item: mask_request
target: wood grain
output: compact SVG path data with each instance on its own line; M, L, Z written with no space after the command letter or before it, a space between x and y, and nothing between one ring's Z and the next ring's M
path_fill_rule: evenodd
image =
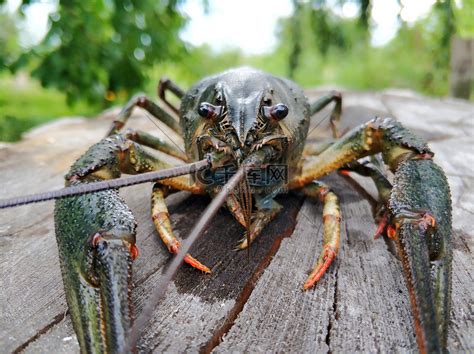
M324 179L340 196L344 221L341 251L334 265L314 289L303 293L301 287L321 248L321 207L319 203L293 194L280 196L284 211L255 242L248 258L246 253L232 250L244 231L225 210L219 212L212 226L193 248L193 255L212 268L213 275L204 275L185 267L180 270L165 299L158 307L139 344L140 352L213 350L217 352L240 351L290 352L416 351L410 307L400 265L389 242L371 239L375 228L370 205L353 183L344 178L332 175ZM401 91L394 90L375 93L344 92L343 131L368 120L375 115L391 115L428 140L436 155L436 160L447 173L452 192L454 225L453 297L452 316L449 338L449 350L453 352L474 352L473 297L473 235L471 224L474 207L473 105L465 101L432 99ZM54 204L50 202L0 211L0 347L3 352L22 351L34 353L78 353L78 346L67 311L59 268L52 213ZM72 162L90 145L101 138L117 111L113 110L97 119L67 119L44 126L29 133L20 143L0 146L0 173L1 198L62 187L62 177ZM137 240L141 253L134 265L133 303L138 314L170 258L149 220L149 195L151 187L147 184L123 189L122 193L135 214L139 224ZM210 199L179 193L167 198L174 228L180 237L185 237ZM167 127L158 123L159 129L138 111L131 120L131 126L170 136L176 141L181 141ZM324 121L310 136L310 141L327 137L327 126ZM314 118L313 126L327 116L327 109ZM310 90L307 95L315 98L324 91ZM370 190L374 189L365 181L361 181Z

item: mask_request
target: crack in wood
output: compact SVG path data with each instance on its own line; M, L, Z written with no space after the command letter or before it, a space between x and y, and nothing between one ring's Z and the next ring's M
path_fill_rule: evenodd
M338 319L337 312L337 307L338 285L338 276L339 266L338 266L334 274L335 278L334 291L332 308L332 312L328 317L327 334L326 332L325 343L327 344L328 348L328 353L332 353L331 344L331 331L333 326L333 322L337 320Z
M326 332L325 342L328 348L328 353L332 353L331 344L331 331L333 327L333 323L339 319L339 316L337 310L338 298L339 294L338 287L338 274L340 266L339 260L334 270L334 279L335 277L334 289L332 309L332 313L328 317L327 334ZM346 238L349 239L349 234L346 223L344 221L344 229L347 236Z
M38 330L36 334L23 343L15 349L14 349L12 353L16 353L15 354L23 352L30 344L34 342L43 335L45 334L51 329L58 324L65 318L67 311L65 313L61 313L55 316L54 317L52 321L45 326L39 330Z
M469 235L463 232L463 230L455 229L453 229L453 236L456 236L452 238L453 242L453 250L459 250L466 253L471 254L471 250L467 241L470 237ZM462 247L466 248L464 249L466 250L462 250Z
M163 265L160 265L155 268L141 276L140 279L139 279L133 283L133 288L136 288L140 286L148 280L149 278L162 269L163 269Z
M457 205L457 209L458 208L469 214L474 215L474 212L463 207L464 206Z
M257 267L243 288L234 305L227 315L223 323L214 333L207 343L200 348L200 353L209 353L222 342L223 337L230 331L239 315L242 311L253 291L258 281L265 270L270 264L273 258L278 251L280 247L282 240L292 235L297 223L297 217L301 209L304 199L291 217L292 222L273 243L268 252Z

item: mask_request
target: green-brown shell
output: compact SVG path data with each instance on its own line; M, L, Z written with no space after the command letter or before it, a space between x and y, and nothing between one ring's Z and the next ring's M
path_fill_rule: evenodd
M241 126L243 130L248 130L256 119L259 100L265 90L273 90L276 102L284 103L289 109L288 115L282 122L288 129L288 136L290 143L288 150L287 162L294 167L301 157L310 122L308 100L303 91L292 81L276 77L264 72L249 68L236 68L217 75L205 78L197 83L183 96L180 111L181 123L186 152L193 160L197 159L197 154L195 148L195 140L203 123L203 119L198 113L198 107L200 103L212 100L216 85L222 85L228 94L227 104L234 121L239 120L235 125Z

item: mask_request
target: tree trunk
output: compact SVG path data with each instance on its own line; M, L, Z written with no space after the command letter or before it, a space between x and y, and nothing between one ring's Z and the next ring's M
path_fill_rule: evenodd
M474 38L466 39L454 37L451 44L450 82L450 96L460 98L469 99L474 75L474 67L473 63L474 51Z

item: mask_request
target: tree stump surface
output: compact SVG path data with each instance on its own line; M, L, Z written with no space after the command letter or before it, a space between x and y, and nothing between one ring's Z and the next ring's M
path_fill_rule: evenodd
M340 254L323 279L311 291L301 292L302 284L317 258L322 246L322 205L296 194L281 195L279 200L284 210L252 245L249 258L246 252L235 252L234 247L245 231L225 209L220 210L210 228L193 247L192 254L212 268L212 275L204 275L186 266L182 267L140 339L139 352L176 352L206 350L218 352L339 352L414 351L416 347L411 310L401 266L389 240L373 240L375 225L369 196L374 194L374 187L365 179L356 179L369 190L367 194L351 180L332 173L324 179L340 197L343 217ZM474 352L473 296L474 292L473 232L471 227L474 211L474 105L466 101L428 98L404 91L387 90L379 93L343 92L343 131L377 116L392 116L427 140L436 155L435 160L446 172L451 187L453 206L453 296L448 349L452 352ZM66 305L54 232L53 201L0 211L0 352L57 353L76 353L79 349ZM45 125L26 134L20 143L0 145L0 171L1 199L63 187L63 177L72 163L92 144L102 138L118 111L114 109L95 119L67 118ZM137 244L141 252L134 264L134 280L133 301L136 315L140 312L171 257L157 235L150 218L150 183L120 190L138 220ZM209 202L209 197L194 196L181 192L167 198L173 225L178 236L185 237ZM128 125L179 141L179 137L161 123L154 124L137 108ZM327 109L312 118L312 127L323 121L310 135L311 141L328 135ZM313 99L323 94L325 90L308 90L307 95Z

